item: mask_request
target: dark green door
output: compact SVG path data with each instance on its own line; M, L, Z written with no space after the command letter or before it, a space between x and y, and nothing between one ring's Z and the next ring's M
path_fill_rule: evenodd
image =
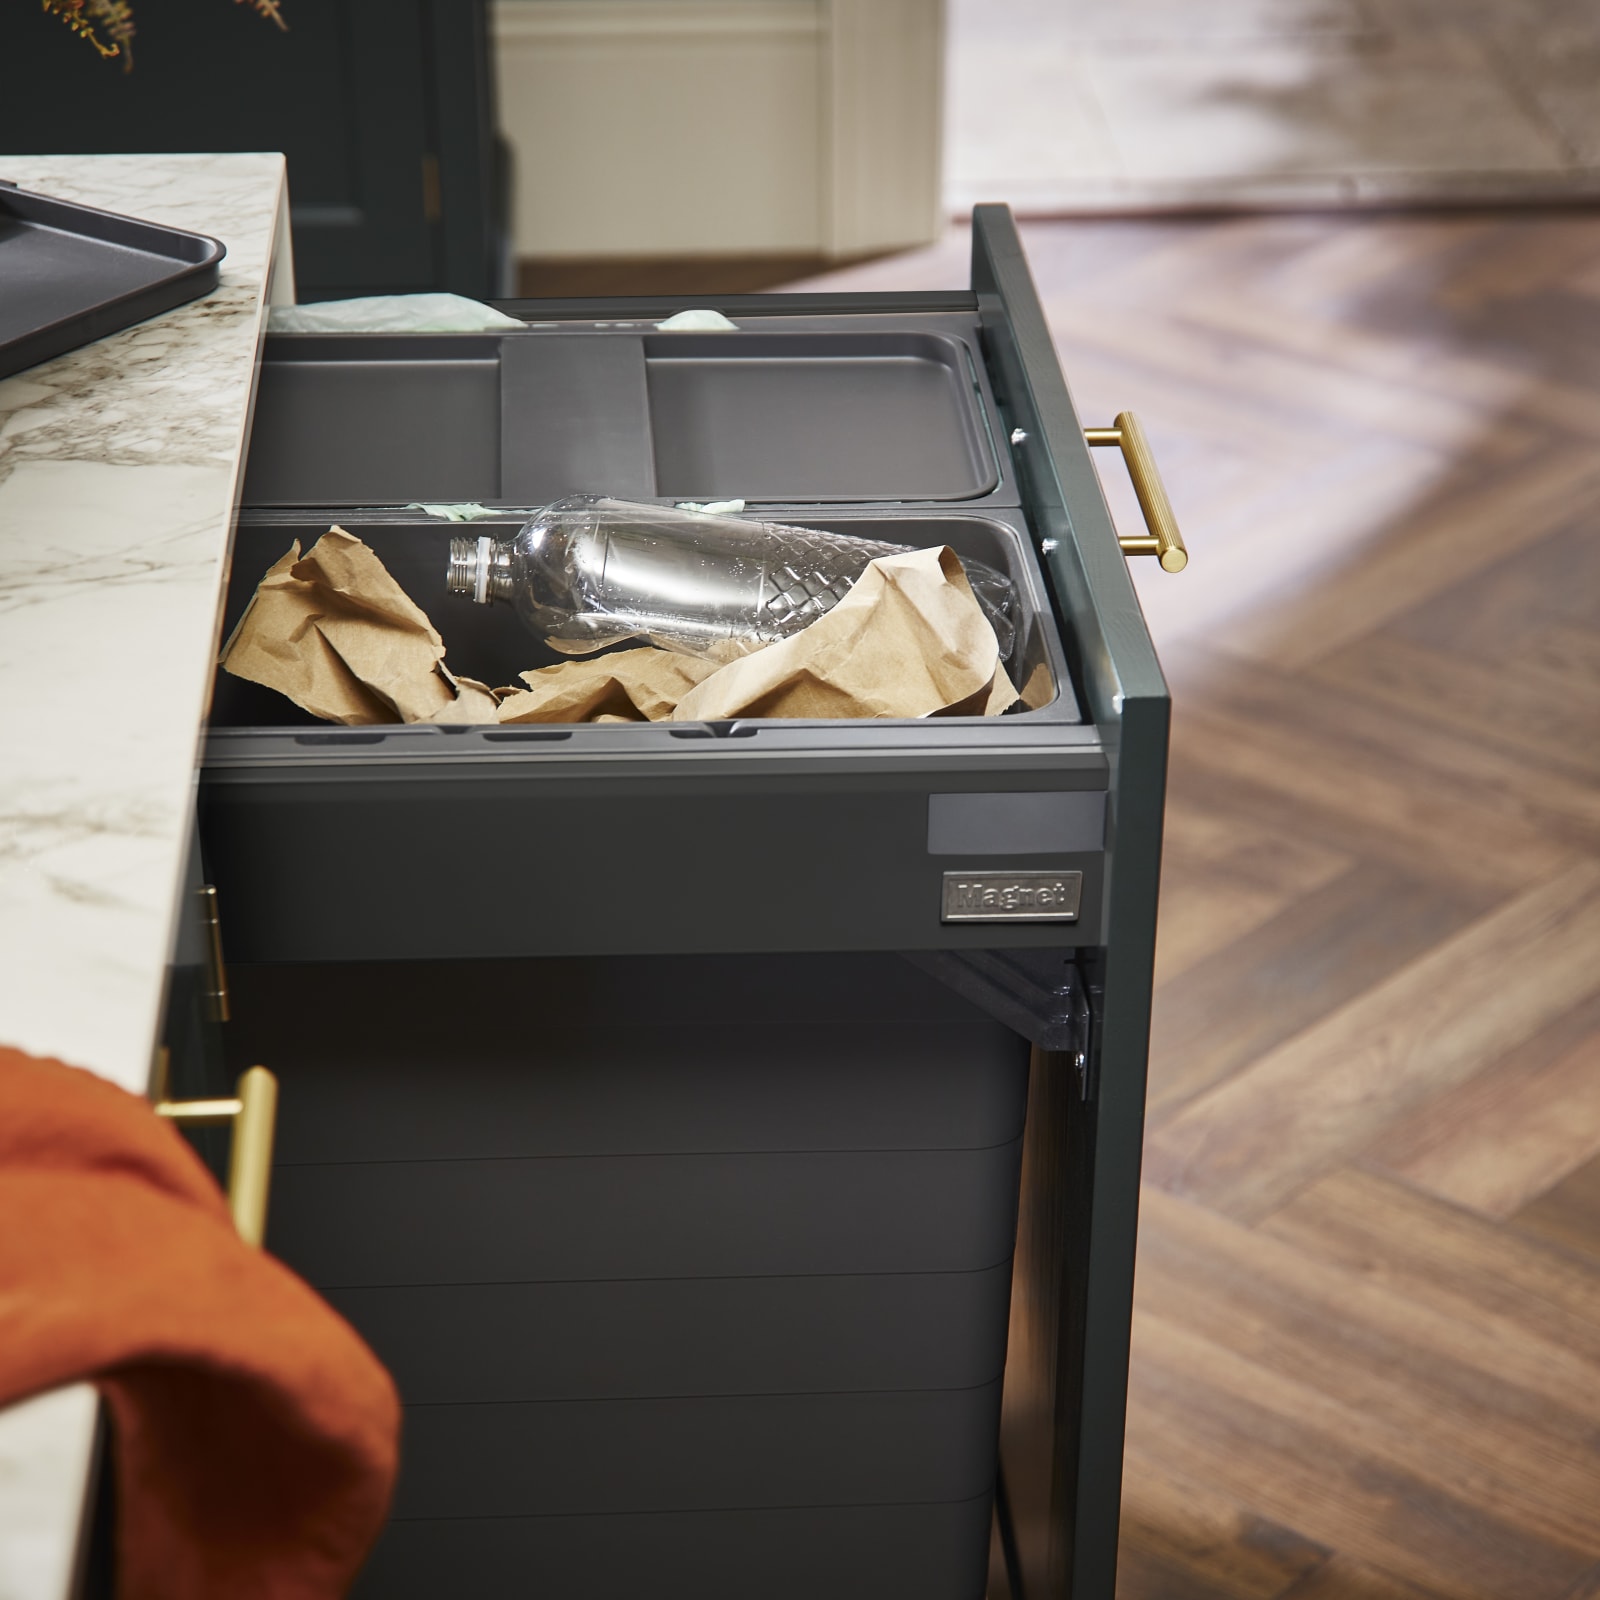
M287 154L297 282L303 297L448 288L468 294L494 294L495 237L492 106L482 5L466 0L282 0L287 32L228 0L137 0L132 72L102 59L29 0L0 2L0 61L8 68L0 105L0 152L55 153L279 150Z

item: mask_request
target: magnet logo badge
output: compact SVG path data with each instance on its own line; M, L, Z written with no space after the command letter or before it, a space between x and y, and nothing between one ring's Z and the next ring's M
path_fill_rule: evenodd
M1083 878L1081 871L1057 872L1041 871L1019 872L983 871L944 873L941 919L944 923L978 921L1031 922L1070 922L1078 920Z

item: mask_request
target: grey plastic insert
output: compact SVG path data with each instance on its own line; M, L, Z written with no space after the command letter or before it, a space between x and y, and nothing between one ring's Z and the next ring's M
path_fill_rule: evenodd
M642 340L627 337L603 338L581 335L547 335L503 340L501 374L501 500L536 507L575 492L599 492L623 499L651 498L657 493L652 459L651 428Z
M762 502L951 501L988 496L1001 482L968 343L948 331L876 330L654 335L615 331L534 331L496 335L281 335L268 338L262 366L243 503L252 506L396 505L459 500L533 506L572 493L601 493L627 498L745 499Z
M330 336L269 339L260 377L243 498L246 505L304 504L337 505L496 499L499 493L501 410L498 342L491 339L385 340Z
M764 501L940 500L977 497L994 488L999 478L979 424L965 346L946 335L923 333L732 335L661 336L645 342L659 494L677 497L737 496Z
M933 794L928 797L928 853L967 856L1049 854L1097 851L1103 847L1106 797L1104 791L1063 791Z

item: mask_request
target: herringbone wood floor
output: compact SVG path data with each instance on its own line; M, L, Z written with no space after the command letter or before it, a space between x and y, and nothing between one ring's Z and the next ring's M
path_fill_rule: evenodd
M1175 699L1119 1591L1124 1600L1583 1600L1600 1596L1600 215L1572 214L1030 225L1023 231L1085 422L1131 406L1146 420L1194 555L1185 574L1138 573ZM835 287L934 287L964 282L965 239L814 282ZM1119 520L1138 518L1123 485L1110 484Z

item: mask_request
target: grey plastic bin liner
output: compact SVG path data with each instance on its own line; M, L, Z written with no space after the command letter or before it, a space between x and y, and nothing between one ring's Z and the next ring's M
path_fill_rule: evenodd
M453 1592L663 1596L916 1593L920 1600L978 1600L983 1588L1028 1063L1024 1042L893 955L235 967L232 1049L274 1064L284 1085L268 1246L330 1297L392 1367L407 1407L402 1475L391 1523L359 1593L419 1597L447 1566Z

